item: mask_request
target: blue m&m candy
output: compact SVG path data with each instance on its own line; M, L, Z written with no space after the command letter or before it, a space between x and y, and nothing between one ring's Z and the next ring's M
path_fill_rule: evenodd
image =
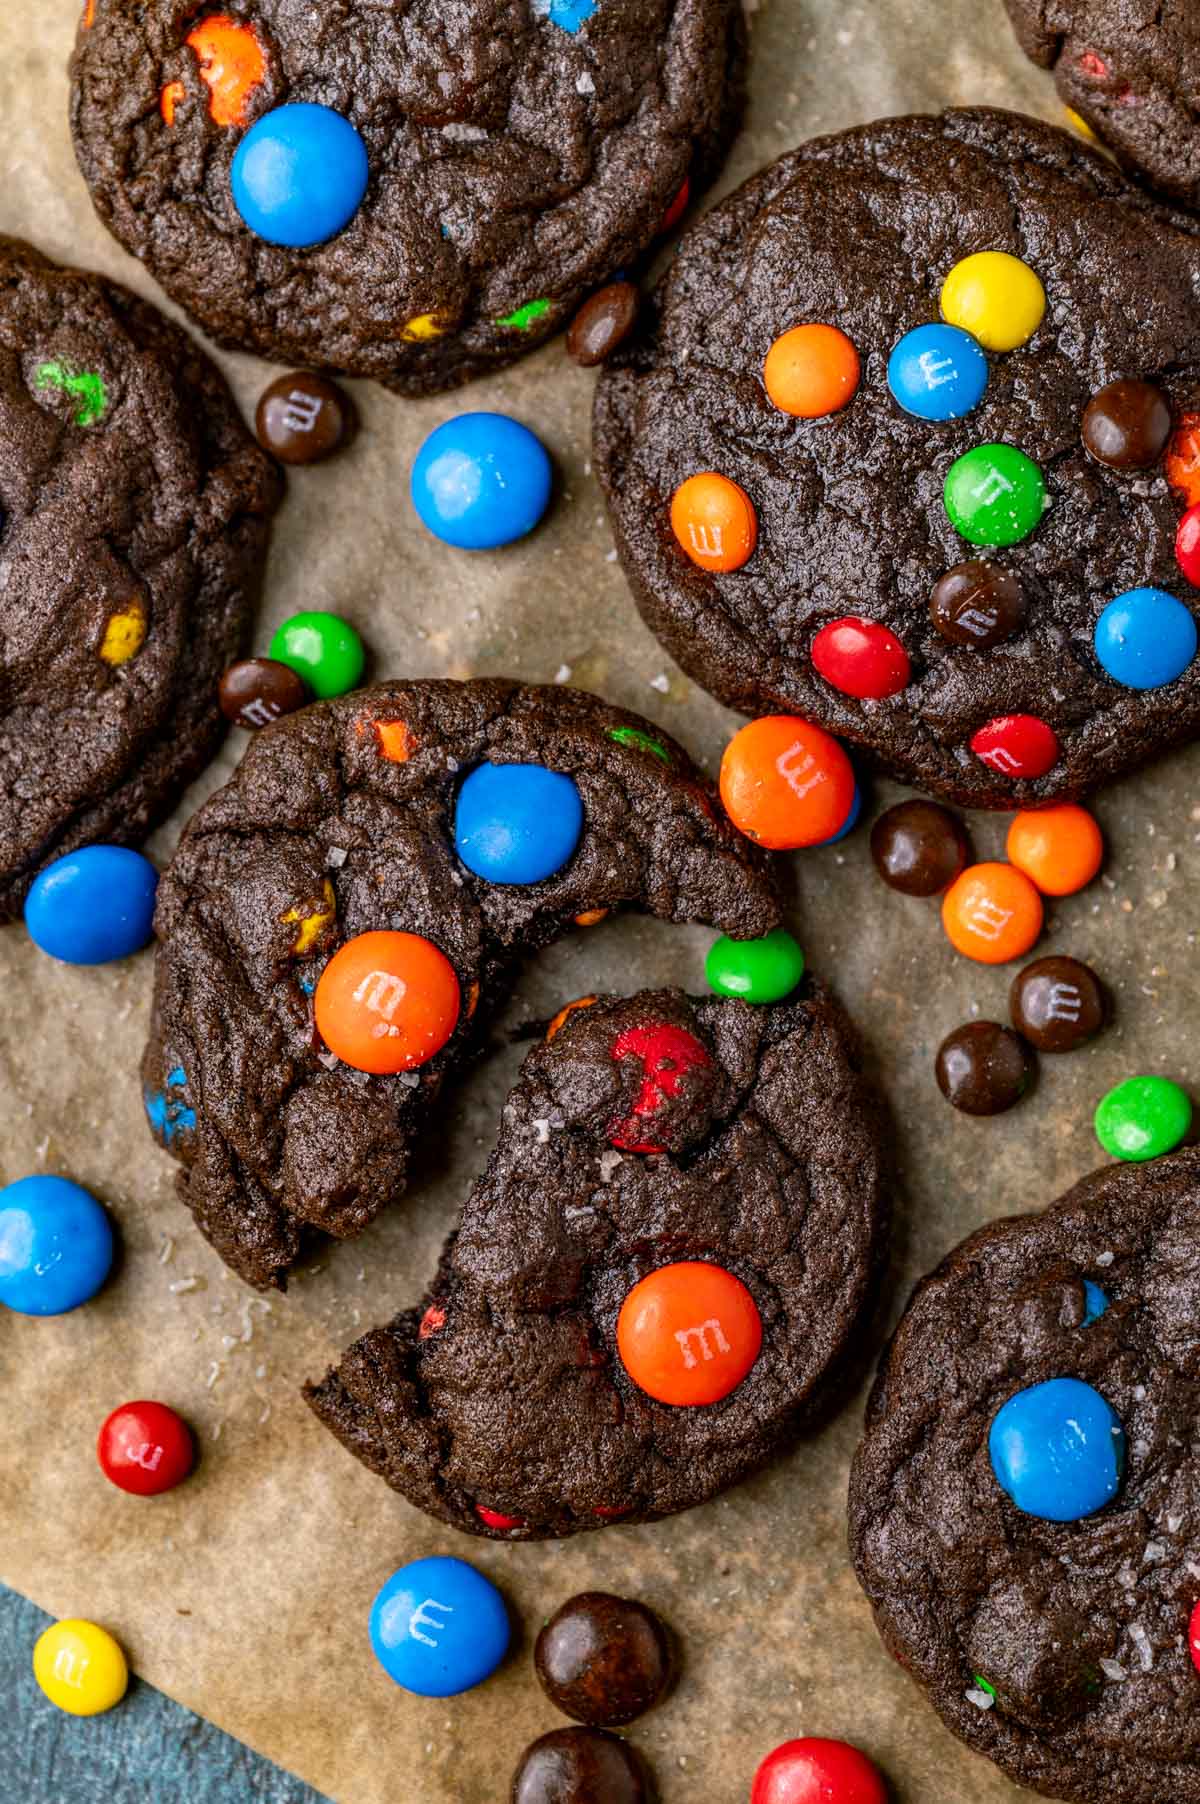
M1098 617L1094 638L1096 655L1105 672L1119 684L1137 690L1155 689L1175 681L1191 663L1197 651L1197 626L1189 609L1169 592L1151 587L1139 587L1114 598Z
M158 873L141 853L119 846L95 845L64 855L41 871L31 887L25 905L25 922L31 937L41 950L64 962L77 965L95 965L125 958L151 941Z
M901 409L924 420L942 422L961 418L978 405L986 391L989 371L986 354L976 339L959 328L942 324L925 324L907 333L899 340L888 359L887 384Z
M850 809L844 822L836 832L817 844L813 850L839 843L846 838L856 827L861 816L862 806L862 794L860 786L856 780Z
M1040 1519L1059 1522L1077 1521L1099 1511L1117 1494L1123 1472L1125 1439L1122 1425L1108 1401L1089 1384L1074 1378L1055 1378L1018 1392L1000 1408L989 1431L989 1452L995 1478L1020 1511Z
M435 429L423 443L414 464L411 481L412 501L423 524L441 541L466 550L491 549L511 543L531 532L542 519L550 500L553 473L549 456L539 439L527 428L504 414L480 412L459 415Z
M1107 1312L1109 1305L1108 1297L1104 1290L1091 1280L1084 1280L1085 1308L1082 1326L1090 1326Z
M290 103L267 112L246 132L232 162L231 180L234 203L246 226L266 242L293 247L308 247L325 242L344 229L357 212L367 188L369 172L367 152L362 137L349 120L329 107L310 103Z
M18 1313L34 1316L51 1316L68 1312L93 1297L107 1277L113 1258L113 1234L104 1208L90 1193L68 1179L35 1174L0 1189L0 1303Z
M454 1557L429 1557L407 1564L394 1573L375 1598L369 1621L372 1650L390 1677L409 1692L428 1697L447 1697L466 1691L490 1676L504 1657L510 1641L510 1624L503 1600L495 1585L470 1565Z
M497 884L532 884L553 875L572 857L582 832L584 816L579 790L571 777L534 764L495 764L487 762L472 770L459 791L454 827L456 852L464 865L475 874Z

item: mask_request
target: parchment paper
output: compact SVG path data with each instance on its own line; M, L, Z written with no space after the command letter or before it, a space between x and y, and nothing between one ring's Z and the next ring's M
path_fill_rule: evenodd
M688 1664L674 1698L632 1731L656 1767L665 1803L743 1804L757 1759L791 1734L824 1733L858 1740L884 1765L903 1804L996 1804L1024 1795L951 1739L879 1643L844 1552L844 1493L862 1402L772 1471L709 1506L662 1525L521 1548L465 1541L427 1521L356 1464L310 1417L297 1391L360 1331L417 1296L469 1182L481 1166L520 1050L506 1046L470 1079L447 1118L443 1163L412 1202L298 1276L286 1299L254 1300L208 1250L172 1196L173 1165L149 1141L136 1077L150 994L151 957L96 971L61 968L34 952L19 927L0 934L0 1178L43 1169L71 1174L109 1202L124 1240L123 1267L96 1303L61 1320L0 1319L5 1424L0 1455L0 1576L51 1612L95 1617L118 1633L139 1673L345 1804L499 1804L523 1744L561 1721L532 1678L530 1640L552 1608L582 1586L625 1589L658 1607L679 1632ZM615 562L588 459L589 377L554 343L515 372L419 405L359 386L365 432L343 460L295 475L276 532L259 647L279 618L302 607L331 607L357 622L382 674L506 673L546 681L569 665L573 681L649 713L714 765L734 721L679 675L640 623ZM891 1317L914 1279L968 1230L998 1214L1040 1206L1099 1161L1089 1114L1107 1085L1137 1069L1188 1077L1188 1028L1197 1004L1190 886L1200 830L1200 750L1108 793L1099 809L1112 849L1105 882L1054 909L1048 944L1094 960L1119 995L1120 1023L1088 1051L1044 1064L1039 1092L1008 1117L978 1123L952 1113L934 1087L931 1058L942 1035L972 1012L1004 1018L1008 978L952 956L933 907L888 893L871 872L864 834L800 862L801 933L812 967L834 981L864 1029L895 1109L905 1179ZM1020 59L997 0L769 0L756 11L752 113L724 185L807 136L887 113L968 101L1007 104L1062 117L1048 82ZM65 65L77 13L70 0L30 5L0 7L0 227L162 298L95 221L67 141ZM497 556L470 557L435 545L417 526L406 495L411 457L434 424L467 406L511 410L543 434L563 470L565 493L535 540ZM527 1635L495 1680L460 1700L424 1702L395 1689L371 1657L365 1624L375 1590L399 1563L436 1550L468 1556L500 1583ZM542 1016L583 991L677 980L700 990L706 934L624 920L576 937L529 971L509 1020ZM142 1395L171 1401L197 1426L204 1452L197 1476L164 1499L130 1499L104 1483L93 1456L95 1429L112 1406ZM223 358L248 413L273 371L249 358ZM237 755L237 739L152 848L165 859L188 812ZM979 852L999 850L1003 823L980 824ZM0 1775L0 1795L23 1798L19 1775Z

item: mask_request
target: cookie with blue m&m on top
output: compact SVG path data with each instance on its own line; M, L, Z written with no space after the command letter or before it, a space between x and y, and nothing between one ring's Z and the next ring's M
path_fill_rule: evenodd
M378 378L405 394L433 393L510 363L568 325L581 303L632 266L714 175L741 115L746 44L742 0L408 0L383 6L354 0L336 13L279 0L180 6L177 0L86 0L73 61L72 127L78 159L101 219L218 341L300 366Z
M623 567L647 622L687 672L723 701L752 715L797 715L870 752L881 766L928 792L969 806L1008 809L1071 798L1200 733L1200 229L1193 218L1151 198L1077 137L1008 112L974 109L881 121L808 143L766 168L689 230L630 337L602 373L594 416L596 458Z
M112 281L53 263L25 242L0 237L0 920L18 915L37 876L66 857L108 867L88 888L83 924L95 942L85 958L112 957L144 941L149 927L121 926L131 898L122 874L141 867L131 853L166 814L215 750L224 728L217 698L217 678L243 642L257 593L272 513L281 494L277 470L251 439L218 370L192 341L153 307ZM56 955L70 957L81 948L55 943Z

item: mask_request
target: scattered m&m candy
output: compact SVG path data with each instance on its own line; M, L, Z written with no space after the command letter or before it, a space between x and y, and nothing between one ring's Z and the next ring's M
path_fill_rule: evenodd
M101 1425L97 1440L97 1456L102 1472L118 1488L133 1495L150 1496L168 1492L189 1476L195 1462L195 1448L190 1428L174 1410L159 1402L143 1400L127 1403L114 1410Z
M621 1361L635 1385L657 1401L677 1406L706 1406L724 1399L744 1381L758 1358L762 1343L762 1320L748 1288L733 1274L713 1263L691 1260L665 1265L645 1276L627 1295L618 1314L617 1341Z
M935 1062L935 1073L940 1092L957 1109L972 1116L989 1117L1012 1108L1028 1090L1034 1075L1034 1057L1028 1045L1015 1033L996 1022L976 1019L954 1030L940 1045Z
M571 776L534 764L495 764L487 761L471 771L459 790L454 819L455 850L465 867L493 884L529 885L550 877L563 868L574 854L584 827L584 809L578 788Z
M142 949L152 938L158 873L148 859L132 849L113 845L92 845L66 854L44 868L36 877L26 898L24 916L30 936L39 949L60 961L75 965L95 965L123 959Z
M765 716L740 729L724 751L720 773L720 794L728 817L743 834L769 849L792 849L823 844L845 826L855 803L856 785L852 766L842 746L822 729L793 715Z
M672 498L670 514L671 527L677 543L693 563L712 573L730 573L747 564L757 545L757 516L751 499L739 485L718 472L699 472L682 483Z
M989 1456L996 1480L1021 1512L1056 1523L1078 1521L1099 1511L1117 1494L1123 1473L1125 1444L1124 1430L1112 1406L1094 1387L1073 1377L1059 1377L1028 1387L1008 1399L992 1421L988 1439Z
M968 333L989 351L1006 352L1019 348L1033 336L1045 315L1046 297L1042 282L1028 264L1007 252L987 251L971 254L954 265L944 281L939 301L944 320Z
M1095 1112L1094 1125L1099 1143L1110 1155L1127 1162L1142 1162L1170 1152L1182 1142L1190 1130L1192 1119L1192 1105L1187 1093L1174 1081L1155 1075L1138 1075L1125 1080L1109 1091L1102 1099Z
M261 395L255 415L255 433L262 447L285 464L302 466L323 461L344 447L353 435L358 420L350 397L330 379L314 373L301 371L276 378Z
M826 624L816 633L811 646L812 663L819 675L835 689L859 699L880 700L900 692L908 685L911 673L909 658L901 642L892 631L881 623L857 617L845 617Z
M1034 715L1017 714L997 717L978 729L970 740L970 750L985 764L1000 775L1016 780L1032 781L1048 773L1059 759L1061 749L1056 733L1047 722Z
M839 328L823 323L807 323L792 328L774 341L764 361L763 380L768 396L777 409L794 417L817 418L837 412L852 400L860 381L860 359L852 342Z
M1096 656L1106 674L1119 684L1137 690L1156 689L1177 680L1193 661L1197 648L1197 626L1191 611L1171 593L1152 587L1138 587L1115 598L1104 609L1095 625L1094 640Z
M573 318L566 337L567 354L582 367L589 368L605 362L629 336L636 324L640 303L640 294L635 284L621 279L607 285L589 297Z
M425 1697L448 1697L469 1690L490 1676L500 1664L508 1648L511 1630L507 1611L498 1589L482 1574L462 1560L451 1557L429 1557L402 1566L377 1593L370 1615L371 1649L391 1679L407 1691Z
M898 341L889 358L887 376L889 388L900 408L917 417L937 423L962 418L981 402L988 383L988 360L978 341L968 333L954 326L926 324L909 331Z
M511 544L533 531L545 514L552 492L552 466L548 451L532 431L509 416L489 411L461 414L440 425L425 439L414 463L411 478L412 502L424 526L440 541L465 551L493 549Z
M111 1709L124 1697L128 1684L128 1668L123 1652L114 1637L99 1625L82 1619L65 1619L48 1626L35 1643L32 1662L35 1679L46 1697L63 1711L76 1716L93 1716Z
M1083 807L1073 804L1061 804L1042 809L1022 810L1015 815L1007 833L1006 852L1010 862L1025 873L1044 895L1064 896L1076 893L1093 880L1100 870L1104 853L1103 837L1095 818Z
M1026 538L1040 523L1046 504L1045 480L1039 466L1016 447L998 442L975 446L952 463L944 482L944 504L951 523L960 534L972 544L989 547L1009 546Z
M987 964L1001 964L1024 955L1036 942L1043 924L1043 906L1039 893L1027 876L1006 863L984 862L968 867L953 883L943 898L942 917L945 930L955 948L970 959Z
M739 941L724 935L715 941L706 956L705 975L710 988L717 994L740 998L748 1003L765 1004L780 1001L793 992L803 977L805 962L802 950L792 935L785 928L778 928L755 940Z
M874 823L870 837L870 852L878 874L889 887L909 896L928 897L943 893L965 868L968 857L968 841L961 821L947 808L929 801L913 799L889 807Z
M367 151L361 135L346 117L326 106L305 102L285 104L262 115L244 135L232 162L231 181L234 204L248 229L268 243L301 248L322 244L343 230L355 215L367 190L369 171Z
M805 1737L786 1742L767 1755L754 1774L749 1804L889 1804L884 1779L872 1761L856 1747L843 1741L819 1737Z
M225 718L233 724L248 730L256 730L287 714L306 706L310 698L306 680L290 665L273 659L251 658L237 661L226 669L221 678L218 691L218 701Z
M318 981L314 997L315 1025L327 1047L352 1068L378 1074L391 1074L420 1067L434 1057L450 1039L458 1023L461 1006L460 989L455 970L437 946L420 935L394 931L372 931L353 937L328 961Z
M630 1723L658 1703L670 1680L672 1664L670 1644L661 1620L643 1603L602 1592L585 1592L569 1599L542 1628L535 1645L534 1658L537 1677L548 1697L564 1714L593 1727L614 1727Z
M269 645L270 658L289 667L299 675L319 699L333 698L354 689L361 679L365 664L365 652L362 640L354 627L338 615L322 611L304 611L289 617L276 631Z
M603 1729L585 1726L556 1729L539 1738L524 1749L507 1796L513 1804L652 1804L657 1793L646 1765L633 1744Z
M101 1288L111 1268L114 1246L112 1230L105 1209L86 1189L58 1176L34 1175L16 1181L0 1189L0 1303L17 1313L33 1316L49 1316L67 1313L90 1299Z
M1102 983L1091 967L1069 956L1052 955L1025 966L1013 980L1010 990L1010 1016L1017 1031L1041 1052L1059 1054L1074 1050L1095 1036L1104 1026L1108 1013L1108 1000Z

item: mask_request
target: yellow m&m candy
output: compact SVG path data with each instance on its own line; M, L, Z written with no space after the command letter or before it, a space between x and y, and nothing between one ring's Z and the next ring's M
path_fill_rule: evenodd
M1012 351L1027 342L1039 326L1045 313L1046 295L1039 277L1024 261L1006 252L989 251L972 254L955 264L943 283L940 300L942 316L947 322L971 334L983 347L996 352Z
M96 1624L82 1619L65 1619L49 1626L36 1641L33 1653L33 1670L37 1683L51 1702L67 1713L79 1716L97 1715L110 1709L123 1698L128 1684L128 1669L122 1650L112 1635Z

